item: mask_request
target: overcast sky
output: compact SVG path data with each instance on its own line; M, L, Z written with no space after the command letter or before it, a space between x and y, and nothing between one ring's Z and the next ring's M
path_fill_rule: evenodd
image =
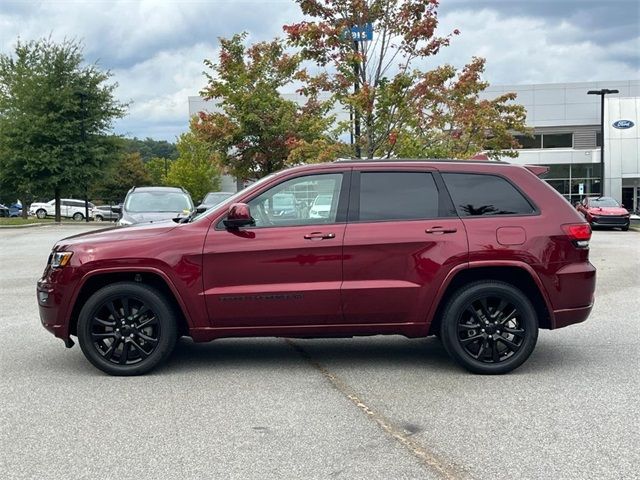
M245 30L249 32L252 40L263 40L282 35L281 25L302 19L294 0L145 0L141 1L63 0L25 1L0 0L0 52L10 54L18 37L25 41L51 35L54 39L75 38L84 41L86 59L112 71L119 85L118 96L124 101L133 101L128 116L116 123L116 131L123 135L172 140L188 128L188 96L197 94L204 85L202 59L216 57L217 38ZM440 32L444 34L458 28L462 33L433 60L462 66L474 55L487 58L487 79L493 84L509 84L640 79L640 0L440 0Z

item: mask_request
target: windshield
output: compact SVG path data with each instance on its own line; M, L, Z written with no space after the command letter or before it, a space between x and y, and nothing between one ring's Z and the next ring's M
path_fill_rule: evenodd
M186 193L180 192L151 191L132 192L127 198L124 208L128 213L155 212L174 212L179 213L185 210L189 211L193 210L193 205L190 198Z
M231 193L208 193L202 203L208 205L214 206L220 203L234 194Z
M205 217L217 211L224 205L229 205L236 202L239 197L247 193L248 189L252 190L259 187L273 178L277 173L273 173L266 176L252 184L248 187L244 189L237 192L217 205L216 204L216 208L210 208L204 212L194 217L193 221L196 221Z
M608 197L600 197L602 198L598 198L590 199L589 204L592 207L597 207L595 208L604 207L618 207L619 205L617 201L612 198Z
M330 195L321 195L317 196L314 202L314 206L330 206L332 202L332 196Z

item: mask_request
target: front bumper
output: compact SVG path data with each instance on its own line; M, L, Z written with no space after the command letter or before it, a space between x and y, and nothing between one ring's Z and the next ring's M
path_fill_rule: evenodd
M630 225L630 217L618 216L601 216L592 218L591 222L591 226L600 227L625 227Z

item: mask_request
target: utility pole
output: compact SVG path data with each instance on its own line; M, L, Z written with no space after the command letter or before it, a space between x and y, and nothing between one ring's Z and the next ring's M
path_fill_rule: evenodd
M600 95L601 99L601 106L600 129L601 139L600 154L601 176L601 188L600 197L605 195L605 142L604 128L605 106L605 96L608 94L616 94L620 91L616 89L601 89L599 90L589 90L586 94L593 95Z
M81 120L80 127L81 139L83 146L83 152L86 156L86 137L85 120L86 112L85 107L86 93L82 92L77 92L80 99L81 116L80 119ZM88 198L86 181L85 179L84 190L85 214L85 222L89 223L89 217Z
M360 114L358 108L353 109L354 113L354 126L355 154L356 158L361 158L360 131ZM354 83L354 96L358 96L359 88L360 62L359 55L357 55L356 62L354 62L354 74L355 78ZM354 47L354 51L358 54L359 52L359 39L357 35L353 42Z

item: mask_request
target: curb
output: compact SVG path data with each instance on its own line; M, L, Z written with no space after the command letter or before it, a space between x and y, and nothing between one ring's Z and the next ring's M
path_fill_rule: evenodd
M54 222L49 223L39 222L35 222L33 223L17 225L0 225L0 229L14 229L39 227L62 226L85 226L93 228L105 228L105 226L100 223L96 224L95 222L88 223L84 222L79 222L75 223L65 222L58 223Z

